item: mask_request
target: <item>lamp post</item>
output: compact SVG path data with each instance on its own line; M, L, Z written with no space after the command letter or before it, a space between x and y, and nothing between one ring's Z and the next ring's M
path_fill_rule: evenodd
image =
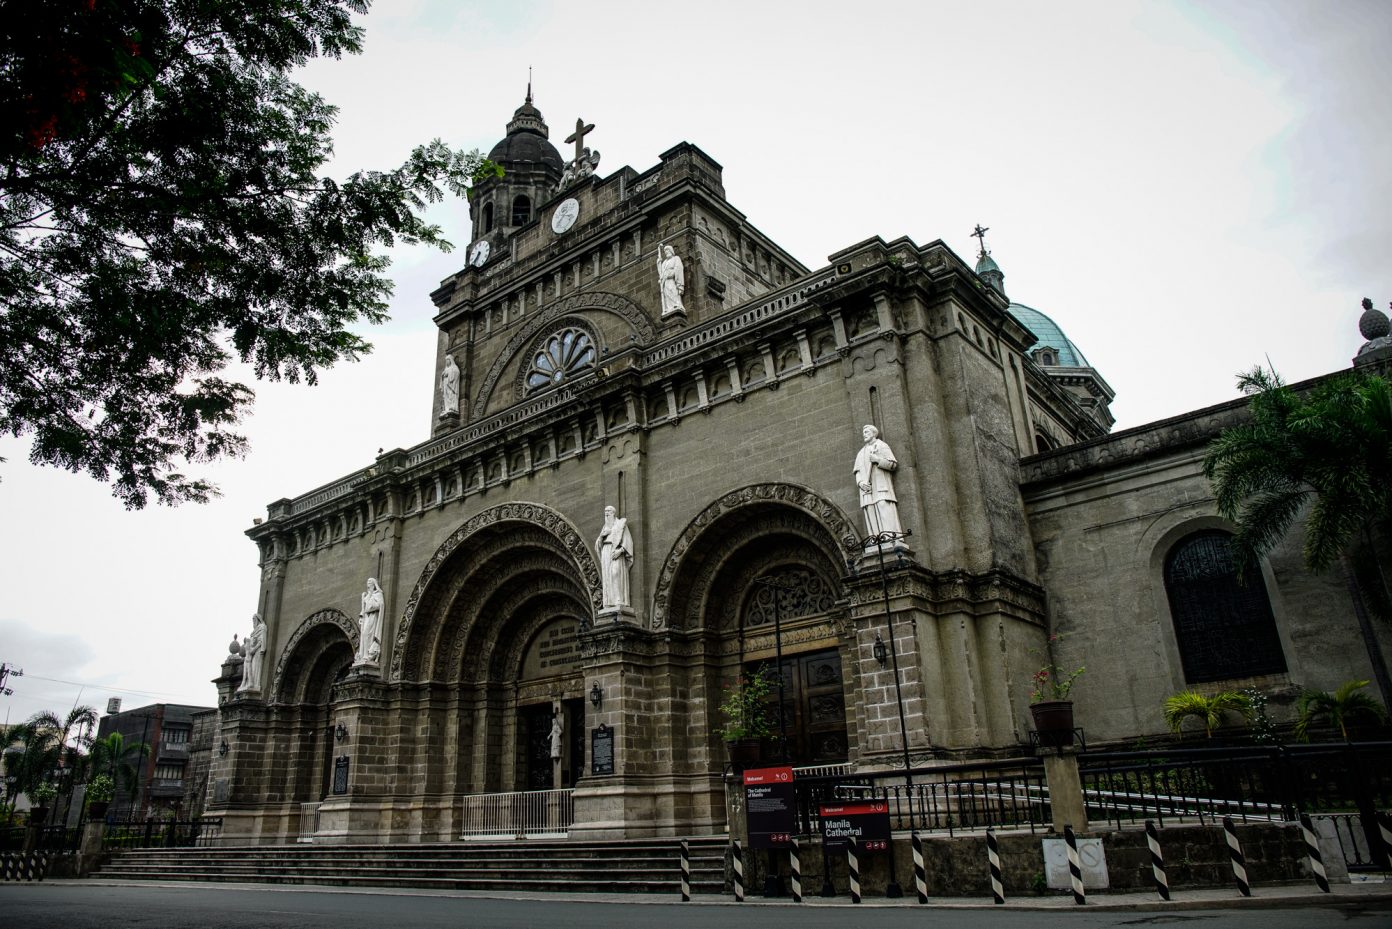
M886 651L892 663L905 775L911 837L916 837L916 824L910 756L897 650L894 645L893 615L891 610L884 550L885 546L900 542L909 537L912 531L899 532L885 531L868 536L861 541L862 552L873 544L877 550L888 641L882 640L877 632L873 653L880 665L884 667L884 654ZM897 880L894 858L894 841L889 841L890 861L890 880L886 887L886 898L902 898L903 892Z

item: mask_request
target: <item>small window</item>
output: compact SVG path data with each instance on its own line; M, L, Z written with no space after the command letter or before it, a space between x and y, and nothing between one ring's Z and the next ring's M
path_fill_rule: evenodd
M174 780L182 780L185 768L181 765L160 764L156 766L154 777L159 779Z
M530 199L525 195L519 195L513 200L511 225L516 226L521 226L527 224L531 219L531 206Z
M1287 668L1263 578L1258 571L1250 571L1244 582L1239 582L1229 534L1219 530L1205 530L1185 537L1172 548L1165 561L1164 579L1185 677L1188 683L1200 683L1286 672Z
M163 730L163 738L165 742L173 744L187 743L191 730L184 728L169 727Z
M534 356L526 378L526 387L529 392L555 385L580 374L594 365L597 357L594 345L586 332L577 328L569 328L549 337Z
M487 233L492 231L494 223L494 205L490 202L483 206L483 232Z

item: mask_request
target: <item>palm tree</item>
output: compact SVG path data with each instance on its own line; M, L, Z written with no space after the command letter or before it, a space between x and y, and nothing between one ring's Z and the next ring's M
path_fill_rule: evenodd
M1312 723L1320 719L1327 719L1329 724L1338 728L1344 740L1348 740L1347 724L1361 718L1373 722L1382 722L1388 718L1382 706L1361 690L1370 684L1368 680L1346 682L1333 693L1306 689L1297 700L1298 717L1295 728L1296 735L1303 740L1308 740L1307 731Z
M1275 373L1257 369L1239 377L1239 389L1250 398L1250 421L1227 429L1210 445L1203 470L1214 486L1218 512L1237 526L1233 547L1242 569L1250 571L1304 513L1304 559L1310 570L1323 571L1342 562L1364 640L1384 704L1392 707L1392 681L1367 615L1367 604L1384 613L1391 593L1382 560L1376 554L1375 528L1385 533L1392 520L1392 384L1384 378L1359 372L1334 377L1301 394L1288 388Z
M1165 700L1163 709L1165 721L1173 732L1182 736L1182 724L1189 718L1197 718L1205 728L1206 736L1211 739L1213 730L1223 725L1225 714L1236 713L1248 721L1253 713L1252 702L1246 695L1235 691L1224 691L1209 696L1190 689L1173 695Z
M113 778L127 796L135 796L139 785L139 768L137 763L150 754L150 746L143 742L128 743L121 732L112 732L104 738L96 741L91 746L92 769L94 773L105 774Z

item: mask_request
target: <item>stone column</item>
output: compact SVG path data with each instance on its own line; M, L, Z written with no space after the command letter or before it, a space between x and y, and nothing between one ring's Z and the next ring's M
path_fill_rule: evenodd
M1086 831L1088 823L1077 757L1079 750L1075 745L1066 747L1041 749L1053 818L1053 830L1059 835L1063 834L1065 825L1070 825L1078 832Z
M355 674L333 688L331 702L333 710L328 726L345 728L343 740L331 735L332 765L347 759L346 793L335 793L333 780L339 776L336 770L331 774L330 792L319 807L319 827L315 841L329 843L357 843L381 841L382 825L398 786L395 775L397 746L392 743L393 731L392 717L388 710L387 686L380 680Z

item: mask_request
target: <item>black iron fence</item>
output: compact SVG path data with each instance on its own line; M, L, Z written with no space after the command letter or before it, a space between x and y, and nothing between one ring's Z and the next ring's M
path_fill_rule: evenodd
M1299 813L1350 812L1369 813L1392 804L1392 742L1339 743L1262 747L1175 749L1149 752L1087 753L1079 757L1080 775L1090 819L1113 821L1118 827L1155 818L1162 826L1168 821L1206 823L1227 816L1242 820L1294 820Z
M130 817L125 819L108 819L103 836L103 849L108 850L163 847L176 848L214 845L221 834L222 818L198 818L185 820Z
M893 830L915 829L925 833L983 829L987 827L1047 829L1051 822L1051 811L1042 762L1034 757L1016 760L916 768L909 771L860 772L852 776L827 776L799 777L795 783L800 830L806 835L820 831L820 804L860 800L887 800Z

